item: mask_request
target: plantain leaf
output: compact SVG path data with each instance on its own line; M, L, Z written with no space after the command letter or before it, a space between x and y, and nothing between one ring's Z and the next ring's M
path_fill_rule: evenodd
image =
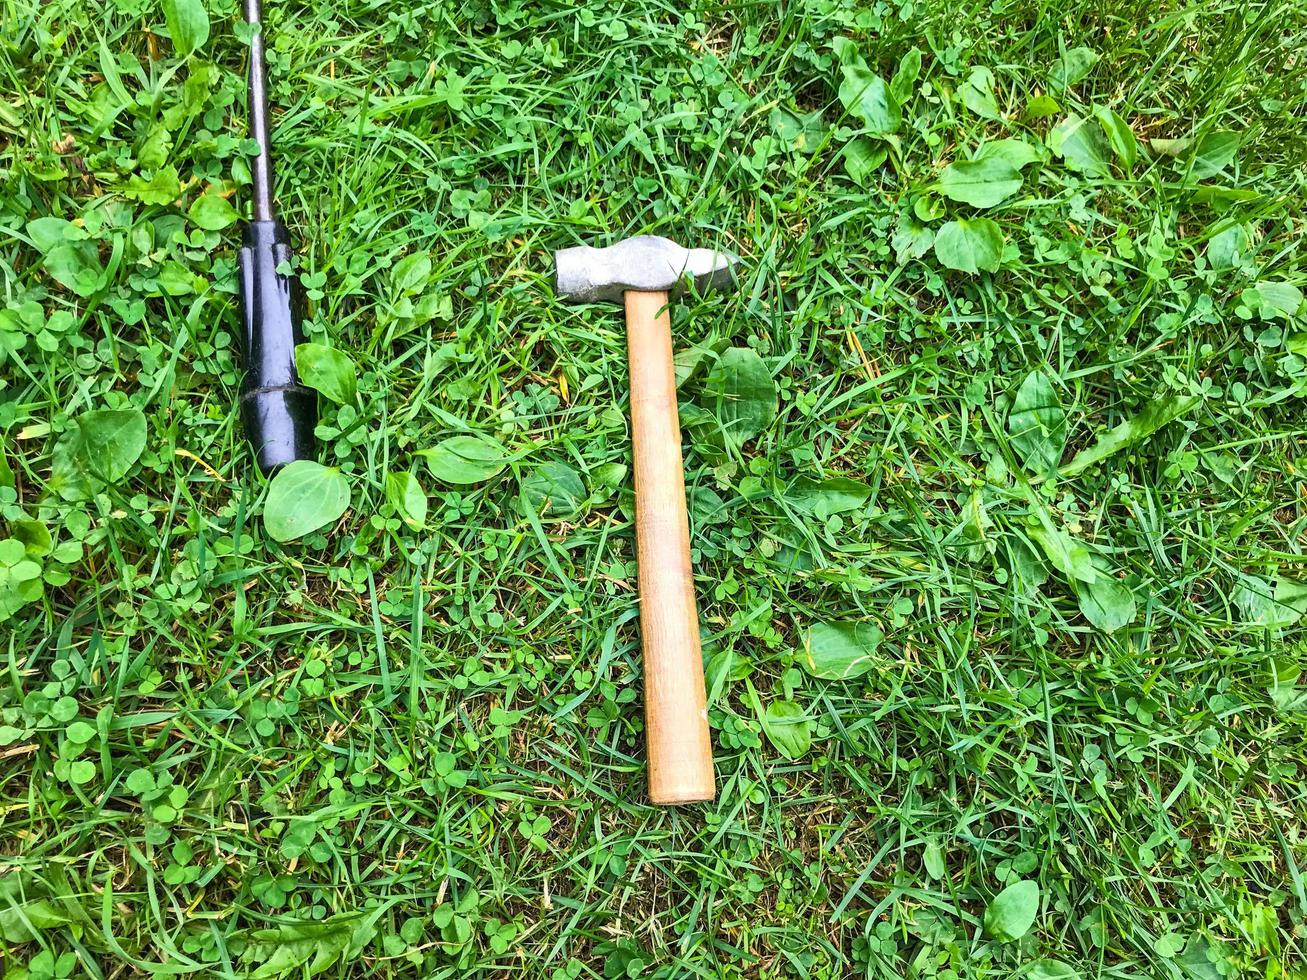
M352 359L339 350L317 343L304 343L296 346L295 353L296 370L301 381L337 404L346 404L355 401L357 385L357 369Z
M1008 417L1007 427L1011 443L1020 455L1027 470L1041 475L1054 469L1060 461L1066 438L1066 417L1055 387L1043 370L1034 370L1027 375L1017 393Z
M952 200L968 204L976 208L989 208L998 205L1021 189L1023 181L1020 171L998 156L989 157L968 161L956 161L948 165L941 174L940 189L943 194Z
M835 623L817 623L810 627L804 639L803 666L815 677L828 680L847 680L856 678L870 671L875 664L874 658L883 638L882 631L869 623L839 622Z
M766 431L775 417L777 409L776 387L770 372L762 358L750 348L733 347L724 352L705 381L705 388L716 396L716 414L728 438L738 445L755 438Z
M968 75L961 89L961 95L964 105L971 111L984 119L997 120L1001 115L994 91L994 76L989 68L982 66L975 66Z
M264 523L271 537L278 542L286 542L306 535L336 521L346 512L350 502L350 488L347 478L337 469L328 467L311 460L296 460L278 471L272 480L264 507Z
M298 977L313 977L338 964L342 965L355 961L376 933L375 924L384 907L372 911L335 914L321 921L304 921L288 922L269 928L250 930L246 935L247 943L241 961L253 969L247 974L253 980L268 980L293 973Z
M494 439L484 436L451 436L430 449L423 451L432 474L445 483L457 485L469 485L485 481L499 474L507 466L508 454L504 447Z
M997 271L1001 261L1004 244L1004 238L1000 227L995 221L985 218L952 220L941 227L935 237L934 248L936 257L946 268L974 274L979 271Z
M773 701L760 717L760 721L769 740L781 753L791 760L795 760L806 754L811 744L811 723L804 710L800 705L792 701Z
M1021 880L1006 887L989 903L984 915L984 927L986 934L1002 942L1016 941L1026 934L1032 926L1039 909L1040 891L1037 881Z
M162 0L166 24L174 49L178 55L184 57L203 46L208 39L210 31L210 22L203 0Z
M428 498L419 481L412 473L402 471L388 473L385 486L387 500L405 523L414 530L421 529L425 524L428 508Z
M1089 467L1119 451L1143 440L1170 422L1188 413L1203 400L1200 396L1184 396L1169 394L1152 399L1142 411L1130 419L1101 434L1093 445L1079 452L1059 473L1064 477L1075 476Z

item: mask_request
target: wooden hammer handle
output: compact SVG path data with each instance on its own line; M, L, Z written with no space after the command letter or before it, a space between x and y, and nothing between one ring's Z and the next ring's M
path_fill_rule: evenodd
M625 292L630 381L630 394L636 509L636 528L647 747L650 799L657 805L712 800L715 791L703 669L689 549L689 534L667 292Z

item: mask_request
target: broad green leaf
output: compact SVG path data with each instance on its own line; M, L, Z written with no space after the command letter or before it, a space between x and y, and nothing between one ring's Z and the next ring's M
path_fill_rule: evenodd
M797 509L812 514L823 521L834 515L858 508L869 498L871 490L867 484L845 477L835 477L817 481L804 477L800 477L791 484L784 497Z
M34 559L40 559L50 554L53 549L53 538L48 528L42 522L28 518L20 518L10 522L10 529L14 538L22 542L27 556Z
M888 150L885 145L866 137L858 137L847 143L841 155L846 171L855 182L863 185L870 176L880 168L887 158Z
M135 409L101 410L85 413L76 420L81 435L79 454L91 473L107 483L115 483L123 479L144 451L147 439L147 425L143 412Z
M946 866L943 849L937 841L931 841L923 847L922 861L924 869L931 878L937 880L944 877L946 870Z
M801 706L792 701L773 701L760 719L769 740L783 755L792 760L797 760L809 750L811 742L811 723Z
M1116 577L1101 572L1094 580L1086 583L1076 581L1075 586L1082 614L1092 625L1105 632L1112 633L1133 621L1136 614L1136 602L1130 589Z
M973 274L981 270L993 272L999 268L1003 252L1004 240L1000 225L987 218L959 219L944 224L936 233L934 247L936 257L946 268Z
M89 297L105 286L106 273L100 263L94 243L87 241L66 243L54 246L45 257L44 266L47 273L61 285L81 297Z
M1283 575L1277 575L1270 581L1257 576L1243 575L1237 581L1233 594L1234 603L1242 610L1244 621L1251 624L1275 628L1284 628L1296 625L1307 613L1307 585Z
M1175 960L1176 965L1180 967L1186 980L1223 980L1230 974L1225 957L1210 946L1206 939L1198 935L1192 935L1181 954Z
M691 345L675 353L673 359L675 384L677 389L681 388L685 383L698 375L705 364L713 361L716 354L727 345L723 343L718 346Z
M86 229L65 219L54 216L46 216L27 221L26 232L36 248L44 255L59 245L70 242L84 241L89 237Z
M833 39L831 46L837 57L840 66L862 62L856 43L848 37L839 36Z
M14 337L10 342L15 349L22 347L25 342L23 334L38 334L45 329L48 322L41 304L33 300L27 300L15 306L11 303L8 307L0 310L0 333ZM12 482L7 478L11 475L7 471L4 485L12 487ZM0 459L4 458L0 452Z
M1272 316L1293 317L1301 307L1303 299L1302 291L1291 283L1279 281L1259 281L1253 286L1258 298L1258 309L1264 316L1268 313Z
M85 759L72 762L69 771L69 782L78 785L83 785L91 781L98 774L94 763Z
M432 474L445 483L456 485L468 485L485 481L499 474L507 465L508 453L500 443L487 436L460 435L447 438L430 449L423 451Z
M1106 176L1110 175L1109 162L1110 150L1101 127L1072 113L1050 131L1048 137L1048 146L1072 170L1095 176Z
M970 111L983 118L996 121L1001 115L994 91L994 75L988 67L976 66L971 70L961 88L961 97L964 104Z
M428 498L419 481L411 472L390 472L386 478L386 494L387 500L401 518L411 529L418 530L424 527L428 509Z
M946 211L946 206L940 198L930 193L922 193L912 203L912 212L918 220L925 222L932 221L943 217Z
M1249 624L1267 626L1282 626L1290 623L1279 622L1273 602L1274 585L1261 577L1249 575L1241 575L1236 580L1231 599L1240 611L1244 622ZM1297 621L1295 616L1290 622Z
M1094 114L1107 139L1108 143L1116 157L1127 170L1132 169L1138 157L1138 144L1134 133L1125 120L1109 107L1097 105L1094 109Z
M356 399L357 379L357 370L353 360L339 350L317 343L305 343L296 346L295 354L296 371L302 383L318 391L333 402L343 405L351 403Z
M5 571L7 578L10 582L19 583L34 581L40 577L42 570L41 565L34 561L23 559L11 565L5 565Z
M587 496L584 482L576 470L568 464L556 461L549 461L536 466L522 479L521 491L538 515L556 520L574 517L580 509Z
M172 134L165 124L159 123L152 127L137 152L137 165L143 169L156 170L166 164L173 141Z
M1061 458L1066 439L1066 417L1056 388L1042 368L1029 372L1018 390L1009 413L1007 424L1010 442L1020 455L1026 468L1031 472L1041 475L1055 469Z
M1028 122L1050 117L1056 115L1061 111L1061 107L1057 100L1046 94L1042 94L1029 99L1023 112L1022 119Z
M955 541L979 549L987 542L989 529L993 526L981 491L977 490L972 492L962 506L960 519L956 525L951 536ZM976 550L975 557L979 557L980 551Z
M919 259L929 252L933 246L935 234L932 228L920 222L910 213L904 212L899 215L891 241L898 262L902 263L910 259Z
M396 262L391 271L391 282L396 291L401 295L412 294L422 289L429 280L432 268L432 261L429 254L424 251L408 255Z
M1178 932L1171 931L1160 935L1153 943L1153 951L1164 960L1174 959L1181 951L1186 943L1186 937Z
M339 913L319 921L286 922L273 927L249 930L243 936L245 944L241 959L250 980L268 980L293 974L297 977L313 977L338 964L348 964L356 960L376 934L375 923L387 907L381 904L374 911Z
M0 568L0 622L7 621L25 606L40 599L45 588L40 577L40 566L32 562L24 562L19 567L20 572L35 564L36 572L30 577L21 578L14 574L14 569Z
M1101 574L1094 565L1088 548L1082 543L1061 530L1040 525L1029 529L1029 535L1040 547L1050 564L1070 580L1086 583L1093 583Z
M827 127L819 109L803 115L777 106L771 113L769 119L773 130L788 151L801 154L811 154L819 148L826 136Z
M1152 150L1160 155L1175 158L1181 156L1192 144L1192 139L1187 137L1177 138L1162 138L1154 137L1149 139L1149 144Z
M1219 232L1208 241L1206 254L1210 268L1222 270L1233 268L1237 262L1248 250L1251 241L1247 224L1235 223Z
M1201 396L1184 396L1169 394L1154 398L1134 417L1101 434L1093 445L1080 452L1059 471L1062 477L1075 476L1089 467L1121 450L1145 439L1170 422L1188 413L1202 401Z
M1201 184L1195 186L1191 183L1187 190L1189 203L1196 205L1209 205L1219 209L1232 204L1243 203L1259 200L1263 195L1254 189L1247 188Z
M590 473L593 486L605 488L611 490L620 488L624 482L629 469L625 463L609 462L595 467Z
M51 474L47 484L48 488L66 501L81 501L90 499L94 492L94 480L87 470L82 445L82 434L79 426L72 424L58 437L51 452Z
M718 493L710 486L700 484L687 487L687 502L692 529L706 525L724 523L730 519L729 509Z
M922 64L922 52L920 48L914 46L903 55L895 72L890 81L890 92L895 101L901 105L907 102L914 93L916 83L920 75Z
M1012 583L1017 594L1022 595L1033 595L1049 578L1048 568L1026 539L1016 534L1011 534L1004 537L1006 564Z
M50 898L48 886L30 872L19 870L9 870L0 876L0 939L11 944L23 944L38 941L44 931L61 927L72 921L71 917Z
M705 389L714 395L716 400L716 414L728 438L738 445L755 438L767 430L776 416L777 408L776 388L770 372L760 356L750 348L734 347L724 351L705 381Z
M239 215L229 201L218 193L210 192L201 195L192 203L188 211L188 215L193 224L202 229L212 231L222 230L238 220Z
M124 784L129 791L137 795L143 795L153 791L156 787L156 779L148 768L137 767L127 775Z
M968 204L976 208L989 208L998 205L1021 189L1023 180L1019 171L1006 161L993 157L968 161L958 161L951 163L943 170L940 180L940 191L949 199Z
M884 80L868 68L860 57L851 63L842 65L843 80L839 89L840 101L849 112L863 122L869 134L875 136L889 135L897 131L901 122L900 108Z
M39 599L43 593L42 565L28 557L27 549L23 541L17 538L6 538L0 541L0 623L10 619L24 606ZM75 715L77 702L73 702Z
M1100 57L1092 49L1085 47L1078 47L1067 51L1054 62L1050 69L1048 78L1050 88L1056 91L1062 91L1074 85L1088 75Z
M840 622L836 623L817 623L810 627L804 637L803 666L815 677L827 680L847 680L859 677L872 669L875 664L874 658L883 638L882 631L869 623Z
M1240 144L1239 134L1229 131L1218 130L1207 133L1199 141L1195 151L1193 163L1189 173L1192 178L1205 179L1218 175L1233 162Z
M162 0L167 28L175 51L179 56L184 57L203 46L209 37L210 29L209 19L203 0Z
M125 196L149 204L164 206L169 205L181 195L181 187L178 173L175 167L167 166L156 171L148 181L137 175L132 176L122 188L121 192Z
M348 509L350 501L350 487L347 479L338 469L324 466L312 460L295 460L279 470L272 479L264 506L264 524L274 541L285 542L302 537L338 520Z
M180 261L169 259L161 264L157 280L160 291L168 296L184 296L196 293L204 289L207 283L191 271L189 267Z
M1028 932L1033 924L1039 909L1040 890L1036 880L1022 880L1009 885L999 892L986 908L983 921L985 933L998 941L1009 942L1018 940Z
M1041 959L1033 963L1028 971L1024 976L1024 980L1082 980L1081 974L1071 966L1059 960L1049 959Z
M974 161L987 161L994 160L1004 162L1017 171L1021 170L1030 163L1042 161L1046 158L1046 151L1040 146L1022 139L1004 138L989 141L980 146L973 156Z

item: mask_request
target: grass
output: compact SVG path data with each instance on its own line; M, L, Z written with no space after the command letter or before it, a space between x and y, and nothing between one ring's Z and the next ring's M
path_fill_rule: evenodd
M1304 977L1307 597L1307 337L1302 236L1306 11L1301 3L861 4L831 0L772 4L268 3L279 198L311 297L310 338L350 358L322 388L321 462L345 479L349 510L313 533L279 543L262 518L272 487L254 471L237 422L236 212L246 207L242 37L235 4L210 2L202 45L192 3L148 0L8 0L0 34L0 459L0 945L6 977L275 976L1275 978ZM719 790L715 803L670 810L646 806L623 330L615 309L565 307L552 296L550 250L644 232L735 250L747 260L738 294L693 297L674 307L687 471ZM444 449L458 435L489 445L494 474L454 484Z

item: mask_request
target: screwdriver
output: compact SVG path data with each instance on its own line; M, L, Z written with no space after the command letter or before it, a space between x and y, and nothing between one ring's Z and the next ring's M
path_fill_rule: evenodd
M276 215L272 194L273 176L268 133L268 111L260 0L244 0L244 21L261 29L251 39L249 70L249 136L259 145L252 169L252 219L245 226L239 257L240 287L242 304L244 375L240 401L244 429L260 470L266 475L293 461L316 456L314 437L317 412L317 394L300 383L295 364L295 345L302 343L303 294L297 277L278 273L278 267L290 262L292 254L289 232Z

